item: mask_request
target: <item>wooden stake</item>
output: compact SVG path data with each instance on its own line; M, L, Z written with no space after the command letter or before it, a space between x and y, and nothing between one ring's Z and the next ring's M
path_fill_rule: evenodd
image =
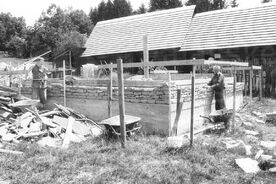
M112 117L112 103L113 89L112 91L113 87L113 70L114 69L110 68L110 79L109 86L108 90L109 88L108 103L108 116L109 118Z
M143 38L143 45L144 49L143 54L143 59L144 63L145 63L149 62L149 58L148 43L148 35L144 35ZM149 66L145 66L147 67L144 67L144 74L145 78L149 78Z
M122 148L125 148L126 137L126 133L125 116L125 111L124 94L124 89L123 72L123 68L122 59L117 59L118 78L119 96L119 104L120 120L120 124L121 144Z
M71 49L69 52L69 63L70 75L72 75L72 67L71 54Z
M252 91L253 85L252 87L253 83L253 68L252 65L249 72L250 74L249 80L250 84L249 83L250 87L250 98L252 101L253 97Z
M171 113L171 75L169 71L168 73L168 92L169 90L168 95L169 110L169 136L173 135L172 134L172 128Z
M65 60L63 60L63 83L64 97L64 107L66 107L66 73L65 64Z
M246 97L247 94L246 83L246 79L245 70L241 71L243 72L243 77L244 87L244 91Z
M262 95L263 91L263 66L261 66L260 75L260 95L259 93L260 97L260 100L262 100L263 93Z
M176 111L176 115L173 127L172 128L172 136L176 136L177 134L177 132L178 124L181 113L183 105L183 102L181 102L181 89L178 89L177 92L177 104Z
M65 135L63 141L62 148L68 148L70 143L70 140L73 128L73 123L74 125L75 119L73 117L69 117L68 120L68 122Z
M233 84L233 115L232 128L231 126L232 131L233 131L235 127L235 123L236 109L236 80L237 82L236 78L237 80L236 75L236 68L234 65L234 77L233 81L234 79Z
M194 132L194 113L195 103L194 105L195 99L195 68L196 68L193 64L193 71L190 73L192 74L191 79L191 115L190 130L190 146L193 146Z

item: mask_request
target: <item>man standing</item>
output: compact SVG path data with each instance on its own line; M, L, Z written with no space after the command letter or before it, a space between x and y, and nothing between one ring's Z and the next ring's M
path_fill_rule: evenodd
M46 81L47 77L47 70L44 66L43 68L44 58L37 60L35 65L32 69L33 78L32 85L33 90L32 91L32 98L35 99L39 98L40 100L40 102L43 106L43 108L45 104L47 99L47 85Z
M214 92L215 94L215 109L218 110L224 109L226 106L225 107L224 95L225 85L224 80L224 76L220 71L220 66L214 66L213 68L213 72L214 74L211 80L208 84Z

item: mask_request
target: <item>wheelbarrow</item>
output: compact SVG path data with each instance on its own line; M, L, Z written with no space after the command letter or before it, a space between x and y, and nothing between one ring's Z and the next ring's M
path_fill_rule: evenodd
M115 116L102 121L98 124L103 125L104 125L106 129L108 135L114 135L119 136L121 135L120 128L120 120L119 115L117 116ZM142 126L138 123L142 120L140 119L142 118L133 116L127 115L125 115L126 134L128 136L129 136L136 133L134 132L139 132Z
M204 118L209 120L209 123L217 125L223 123L226 130L229 128L229 122L233 115L233 111L232 109L226 110L228 109L221 109L223 110L218 110L211 113L207 116L200 115L200 117Z

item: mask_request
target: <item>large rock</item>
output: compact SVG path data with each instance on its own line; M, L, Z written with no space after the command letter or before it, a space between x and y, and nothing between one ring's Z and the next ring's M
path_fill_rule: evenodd
M260 171L260 169L258 165L259 163L257 161L250 158L240 158L242 159L236 159L235 161L236 163L244 172L249 173L256 173Z

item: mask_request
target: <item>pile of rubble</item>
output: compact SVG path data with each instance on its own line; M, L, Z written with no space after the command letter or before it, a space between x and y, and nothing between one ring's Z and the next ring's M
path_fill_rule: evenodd
M28 141L35 142L42 146L60 147L67 148L70 142L80 142L86 140L88 136L99 136L102 132L102 128L97 123L72 109L56 104L56 108L50 111L49 110L39 111L36 109L36 105L40 102L37 100L33 100L26 98L17 98L16 93L11 91L2 91L0 86L0 148L6 143L18 143L22 141ZM0 152L5 152L5 150L0 150Z

